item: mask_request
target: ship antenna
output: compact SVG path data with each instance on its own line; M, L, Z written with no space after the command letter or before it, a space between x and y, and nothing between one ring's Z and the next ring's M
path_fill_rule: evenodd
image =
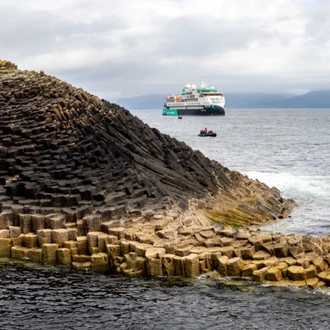
M201 78L201 87L203 88L207 88L207 84L208 85L204 80L204 78Z

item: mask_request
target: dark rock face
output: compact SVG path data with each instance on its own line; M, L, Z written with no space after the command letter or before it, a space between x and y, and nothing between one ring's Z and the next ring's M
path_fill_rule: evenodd
M173 205L178 205L183 209L188 208L190 199L211 200L211 204L206 202L205 207L209 209L214 207L213 203L217 203L217 215L229 209L236 209L254 219L282 217L289 213L295 203L282 199L278 190L272 189L257 181L250 180L239 173L230 171L220 164L205 157L198 151L194 151L188 146L150 127L124 109L50 76L32 71L19 71L15 65L5 61L0 62L0 209L26 208L32 213L34 208L40 213L48 214L58 208L74 221L96 210L101 213L103 220L126 215L135 210L150 207L161 209Z

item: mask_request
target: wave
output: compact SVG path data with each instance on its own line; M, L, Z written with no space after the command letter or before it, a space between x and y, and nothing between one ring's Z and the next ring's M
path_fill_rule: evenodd
M285 221L277 221L262 227L265 230L278 231L278 232L298 234L309 234L313 236L326 236L330 234L330 193L330 176L310 175L296 175L289 173L278 173L249 171L245 173L249 178L258 180L266 184L270 187L277 187L281 192L283 197L293 199L298 203L298 207L294 209L289 219Z

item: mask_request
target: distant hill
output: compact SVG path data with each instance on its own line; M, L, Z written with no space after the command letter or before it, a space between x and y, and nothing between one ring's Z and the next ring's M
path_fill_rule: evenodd
M316 91L310 92L302 95L291 97L285 101L281 107L290 108L330 108L330 91L327 90L323 91Z
M330 108L330 90L323 91L315 91L300 95L288 95L264 93L252 93L248 94L238 93L229 93L225 94L226 100L226 108ZM162 109L166 95L155 94L145 95L117 99L118 104L129 110L146 109Z
M167 95L157 94L152 94L150 95L145 95L130 97L122 98L118 99L116 103L125 108L129 110L144 109L162 109L165 99Z

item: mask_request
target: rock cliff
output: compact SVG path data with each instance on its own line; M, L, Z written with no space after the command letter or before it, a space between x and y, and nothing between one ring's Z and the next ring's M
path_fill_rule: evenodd
M7 61L0 61L0 202L5 209L19 205L29 209L58 210L69 213L75 220L79 220L81 213L101 213L105 220L129 217L130 213L149 208L156 210L177 207L185 212L193 203L207 218L223 223L230 222L239 226L263 222L288 215L295 203L283 199L276 188L270 189L260 182L251 180L237 172L228 170L220 164L205 157L201 153L147 125L116 104L112 104L58 79L40 72L18 70L16 65Z

